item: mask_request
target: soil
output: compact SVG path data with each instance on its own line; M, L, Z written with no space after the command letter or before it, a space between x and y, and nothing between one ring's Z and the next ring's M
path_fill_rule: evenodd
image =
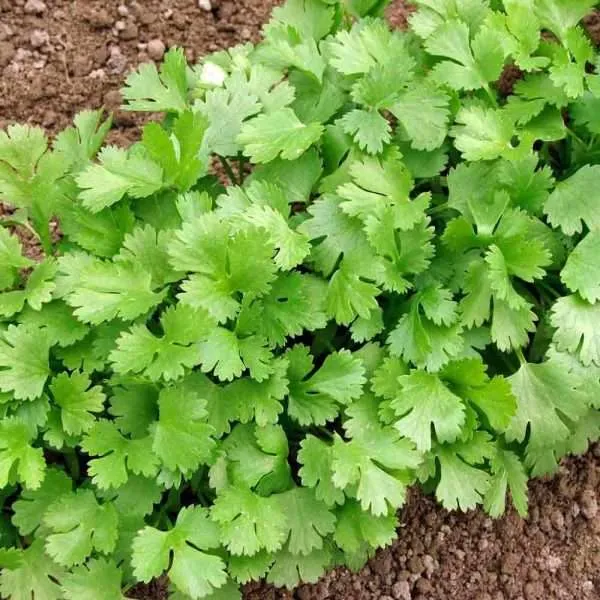
M334 570L315 585L303 586L291 592L255 583L245 589L246 600L600 600L600 446L583 457L565 461L557 478L530 483L531 515L525 521L512 513L494 522L479 511L466 514L445 512L431 499L413 491L402 513L398 542L379 552L361 572L353 574L344 569ZM68 124L79 110L101 106L116 112L111 141L121 144L136 137L138 118L118 110L120 99L118 91L127 73L142 61L159 58L164 48L183 46L191 60L216 49L257 38L275 2L263 0L122 0L0 0L0 129L15 121L44 126L51 135ZM167 596L165 581L157 581L148 586L139 586L127 595L144 600L164 600ZM391 22L400 27L406 24L407 9L397 0L388 11ZM600 39L600 17L596 13L587 20L588 29L597 43ZM39 252L32 241L22 236L33 257Z

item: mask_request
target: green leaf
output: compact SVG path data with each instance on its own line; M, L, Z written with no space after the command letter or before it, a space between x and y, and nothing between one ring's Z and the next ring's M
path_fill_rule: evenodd
M39 488L45 476L46 465L42 448L35 448L31 445L37 434L37 427L32 429L31 425L16 418L5 418L0 421L0 488L4 488L10 483L21 482L26 488L34 490Z
M33 262L22 255L22 247L18 238L10 233L8 229L0 226L0 290L11 288L19 270L30 266Z
M167 532L147 526L136 535L132 549L133 553L132 562L135 576L139 581L148 582L154 577L158 577L168 569L168 577L177 590L195 600L207 596L227 583L227 577L223 560L219 556L206 552L218 548L220 543L218 526L209 519L208 511L198 505L181 509L174 528ZM171 563L170 558L171 552L173 557Z
M221 541L233 555L253 556L262 549L272 552L279 550L287 539L289 528L286 512L280 507L277 497L273 496L267 498L259 496L248 489L240 486L225 488L217 497L212 507L211 512L212 519L221 525Z
M199 465L208 461L216 443L211 436L215 430L206 422L207 415L206 402L192 389L181 386L163 388L159 395L159 418L151 428L151 434L153 439L152 450L160 459L165 466L171 470L178 469L185 472L197 469ZM181 419L182 414L186 414L186 419Z
M418 449L422 451L430 451L432 444L432 427L439 442L451 442L457 439L461 433L465 420L465 407L461 398L452 393L442 382L437 375L416 371L408 375L403 375L397 378L400 389L390 406L399 418L393 425L403 435L414 441Z
M5 392L11 391L16 399L32 400L41 396L46 381L50 374L49 359L50 342L45 330L32 329L22 325L16 327L11 325L4 332L0 332L0 391Z
M561 273L561 278L566 285L574 292L578 292L580 296L589 302L593 303L600 299L600 269L597 258L600 247L600 232L593 231L587 234L585 238L580 242L570 254L564 267Z
M43 518L44 525L50 529L52 533L46 537L46 552L59 564L65 566L71 566L83 563L95 550L102 553L109 554L114 550L118 532L118 516L114 508L110 503L102 505L98 503L92 491L88 489L80 489L70 494L62 496L49 506Z
M527 476L524 466L516 454L507 450L499 450L491 460L492 478L491 484L484 498L484 509L493 517L499 517L505 513L507 491L510 490L512 501L517 511L521 517L526 517L528 509L527 486Z
M71 492L72 486L70 479L63 471L53 468L49 468L43 481L40 487L34 490L25 490L21 493L20 497L13 505L14 514L11 521L17 526L21 535L26 536L32 534L42 523L44 515L48 506L63 495Z
M104 559L91 559L86 565L77 567L62 579L62 591L66 600L77 600L84 598L91 600L124 600L125 596L121 592L122 572L114 562Z
M293 160L299 158L314 143L319 139L323 131L322 126L318 123L303 124L290 108L283 108L273 113L260 115L244 123L238 138L239 143L243 145L245 155L251 157L252 161L258 163L268 163L281 155L282 159Z
M591 304L576 294L559 298L552 308L551 319L552 325L557 328L553 339L559 350L570 352L578 356L583 364L587 366L594 363L600 367L600 304Z
M354 109L354 110L345 114L339 122L345 132L353 136L354 140L362 151L363 149L370 154L378 154L382 152L385 145L389 143L391 139L391 127L387 120L377 111L371 110Z
M176 269L193 273L182 285L183 292L179 296L180 301L195 308L207 310L219 323L234 317L240 309L241 304L235 297L239 292L249 299L262 296L269 291L271 283L275 278L276 265L273 260L273 247L265 238L264 231L253 227L233 235L228 224L220 220L215 213L209 213L183 225L182 229L178 231L169 248L171 263Z
M103 110L90 111L85 110L78 113L73 119L74 127L69 127L58 134L54 142L54 150L61 154L72 164L77 167L83 166L96 155L112 125L112 116L107 117L102 123Z
M160 462L157 456L153 454L153 440L149 437L138 439L130 440L119 433L116 425L110 421L98 419L88 432L81 443L81 448L92 458L88 463L88 473L91 477L94 484L100 489L117 488L127 483L129 475L128 471L148 477L156 476Z
M95 325L117 318L125 320L132 320L148 311L161 302L167 291L157 292L153 291L151 274L145 271L138 264L104 262L82 254L67 255L59 260L59 286L64 285L63 294L65 301L75 309L74 313L81 321Z
M486 432L477 432L469 442L459 442L449 446L442 446L436 450L436 456L440 466L440 478L436 491L436 497L447 510L454 510L458 509L465 511L473 509L482 502L490 486L490 477L487 472L476 466L482 464L486 459L492 456L493 447L490 447L489 436Z
M547 447L553 447L559 442L567 438L570 431L562 416L576 422L587 410L587 399L576 378L571 376L559 365L555 365L551 360L541 364L524 363L516 373L509 378L513 392L517 400L517 411L506 432L507 440L524 441L527 436L529 447L533 449Z
M77 435L89 430L94 423L95 417L92 413L101 413L104 407L105 396L100 386L91 386L90 378L85 373L75 372L68 374L63 372L54 377L49 387L55 403L60 407L62 425L65 432L71 435Z
M285 586L290 589L294 588L301 583L316 583L325 572L332 562L332 554L328 548L322 548L324 549L316 550L307 556L293 554L286 549L281 550L274 555L274 563L269 572L267 579L268 582L279 587Z
M313 435L308 435L301 443L301 448L298 454L298 459L302 466L299 471L303 485L315 489L316 498L329 506L336 504L344 504L345 494L333 485L333 456L331 446Z
M122 90L122 94L125 101L125 109L135 111L163 112L180 112L186 109L188 88L186 72L187 64L183 50L179 48L172 48L167 53L159 72L153 62L143 63L139 69L128 76L125 86Z
M565 234L570 235L582 232L582 222L592 231L600 230L600 220L597 206L600 201L600 196L595 190L594 183L600 175L600 165L584 165L573 175L557 184L546 203L544 209L552 226L561 228Z
M52 280L56 272L56 265L52 259L47 259L42 262L37 264L29 276L23 290L18 290L6 292L0 294L0 316L9 317L22 310L25 304L35 310L40 310L43 305L51 301L55 285Z
M64 597L59 583L65 574L62 568L58 566L45 554L42 540L37 540L25 550L19 550L17 565L1 565L4 567L0 573L0 592L3 597L10 598L14 600L29 600L33 598L43 600L59 600Z
M365 379L363 363L346 350L330 354L319 369L308 377L315 367L308 348L298 344L286 353L290 365L288 371L289 383L289 392L288 411L291 417L295 419L302 425L314 424L322 425L338 416L338 404L347 405L360 396Z
M89 331L89 327L76 319L71 308L58 299L45 304L38 311L28 306L17 317L20 325L31 330L40 330L44 332L50 344L65 348L74 344L85 338Z
M474 90L487 87L489 82L495 81L499 78L504 62L504 52L498 36L494 31L484 28L476 34L471 43L469 28L467 24L459 20L450 20L439 26L425 42L425 48L429 54L447 59L440 62L434 66L432 73L433 78L438 82L457 90Z
M312 551L323 548L323 539L334 530L336 519L334 515L325 504L317 499L312 489L297 487L277 496L281 509L288 517L289 536L287 549L293 554L309 555Z
M110 146L103 149L99 155L100 164L89 165L77 178L77 184L82 190L79 196L84 206L92 212L97 213L121 200L126 194L134 198L144 198L158 191L163 185L163 171L160 166L151 160L140 155L128 154L125 150Z
M389 108L393 115L398 119L411 143L411 147L417 150L424 150L431 151L441 146L445 139L448 132L449 106L449 98L447 94L423 82L401 95L399 99Z
M110 357L114 369L118 374L141 373L153 382L162 379L168 381L180 379L185 373L185 368L192 368L200 363L201 354L198 342L206 338L216 325L203 311L197 310L187 305L180 304L175 307L169 307L161 316L160 320L163 331L162 337L155 336L146 326L141 324L135 325L117 339L117 347L111 352Z

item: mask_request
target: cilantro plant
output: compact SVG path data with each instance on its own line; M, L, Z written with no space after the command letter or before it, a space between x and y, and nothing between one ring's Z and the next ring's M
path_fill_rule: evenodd
M392 31L381 16L386 0L290 0L274 11L260 44L238 46L188 66L180 49L170 49L160 70L148 63L129 76L122 94L127 110L164 113L164 120L144 125L140 141L125 149L103 144L111 123L98 112L84 112L50 144L39 128L15 125L0 134L0 199L14 208L0 229L0 482L3 509L0 521L0 596L15 599L120 600L131 586L167 574L175 600L235 600L241 583L263 577L280 587L313 581L337 563L359 568L377 548L392 543L408 485L420 484L450 510L483 506L493 517L504 513L509 496L520 515L527 513L527 478L555 471L562 456L583 451L600 435L600 61L580 22L596 2L592 0L421 0L408 32ZM11 226L27 227L43 247L43 261L29 259ZM507 66L520 73L512 91L497 84ZM229 184L224 186L211 169L220 162Z

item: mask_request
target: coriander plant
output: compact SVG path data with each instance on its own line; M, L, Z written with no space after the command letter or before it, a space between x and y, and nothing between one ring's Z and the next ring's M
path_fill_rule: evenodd
M99 112L84 112L50 144L40 128L15 125L0 133L0 199L15 209L0 230L0 565L0 595L17 600L120 600L131 586L167 574L174 599L235 600L242 583L263 577L278 587L313 581L337 563L359 568L378 548L392 542L408 486L418 483L446 508L466 510L481 505L494 517L504 513L508 495L521 516L527 512L527 478L555 471L561 456L583 452L600 433L600 59L580 22L596 3L589 0L421 0L406 32L392 31L382 16L386 0L288 0L265 26L263 41L212 54L196 65L187 65L182 50L170 49L160 69L146 63L128 77L123 93L127 110L164 113L164 120L144 125L140 141L127 148L102 145L112 123ZM17 223L35 233L45 254L42 261L28 259L12 228ZM507 67L519 74L513 90L497 85ZM229 184L212 173L220 162ZM61 237L51 234L56 218Z

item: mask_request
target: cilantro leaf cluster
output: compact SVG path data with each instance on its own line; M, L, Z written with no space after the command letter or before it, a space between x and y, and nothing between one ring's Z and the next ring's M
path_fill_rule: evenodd
M397 514L411 485L420 484L449 509L468 510L480 505L493 517L504 513L509 499L521 515L527 514L527 478L555 472L563 455L582 452L600 436L600 58L580 22L596 3L590 0L419 0L408 31L393 31L382 17L386 1L289 0L274 10L260 43L223 50L189 66L181 49L170 49L161 67L145 64L127 78L123 92L126 110L164 113L164 120L144 125L139 141L125 149L104 144L112 122L99 111L85 111L51 143L40 128L14 124L0 134L0 200L11 207L0 227L0 596L10 598L122 600L130 586L166 575L174 600L236 600L242 584L263 577L278 587L316 581L327 568L343 563L355 569L396 537ZM27 257L14 228L27 228L44 252L39 262ZM520 72L509 94L497 84L506 67Z

